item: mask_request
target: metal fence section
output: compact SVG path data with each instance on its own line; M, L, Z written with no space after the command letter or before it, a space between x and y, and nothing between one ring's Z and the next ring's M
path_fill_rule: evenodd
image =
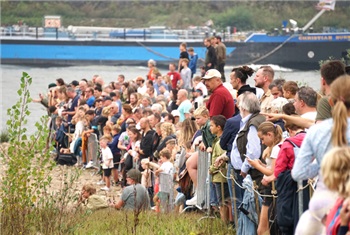
M87 160L88 162L91 158L92 159L94 167L99 168L100 164L99 153L99 145L97 137L97 135L93 133L90 133L92 134L88 137L87 150Z
M174 207L174 191L173 174L161 173L159 175L159 188L160 186L158 197L159 195L160 203L160 211L163 213L168 213L172 211Z
M210 189L209 191L210 181L209 168L211 161L211 156L210 154L206 152L198 151L198 156L197 179L198 183L197 188L197 203L196 207L197 207L202 210L205 209L209 209L210 205L209 206L210 198Z

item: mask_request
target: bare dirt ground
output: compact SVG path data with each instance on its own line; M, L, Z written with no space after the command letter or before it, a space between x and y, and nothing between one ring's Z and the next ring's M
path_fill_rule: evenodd
M98 173L98 169L83 169L77 166L64 166L58 165L53 168L49 175L52 177L51 186L51 190L58 191L64 187L65 182L71 182L71 176L76 174L80 174L78 178L72 182L71 187L75 193L79 194L84 184L91 184L96 187L96 192L97 194L106 196L108 200L109 199L113 201L119 198L121 194L121 186L119 185L116 186L111 184L110 191L104 191L100 189L106 185L98 185L97 182L101 181L101 177Z
M60 165L56 164L51 172L47 171L47 175L52 178L48 193L54 192L58 192L64 189L66 185L72 190L71 192L77 195L80 195L83 185L87 184L91 184L96 187L96 193L100 195L106 196L106 198L112 201L116 200L120 197L121 193L121 186L119 185L116 186L111 184L110 191L102 191L101 188L105 186L96 184L101 180L101 176L98 173L98 169L84 169L76 165L73 166ZM7 143L2 143L0 147L0 151L7 151L9 144ZM4 176L3 175L7 167L2 165L0 175ZM54 159L55 155L51 157Z

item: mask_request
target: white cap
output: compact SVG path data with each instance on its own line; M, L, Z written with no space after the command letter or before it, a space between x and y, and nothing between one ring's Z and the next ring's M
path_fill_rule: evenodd
M214 69L211 69L206 72L204 77L202 78L205 79L210 79L215 77L220 78L221 78L221 74L218 70Z
M178 110L173 110L171 113L174 117L179 116L180 116L180 114Z

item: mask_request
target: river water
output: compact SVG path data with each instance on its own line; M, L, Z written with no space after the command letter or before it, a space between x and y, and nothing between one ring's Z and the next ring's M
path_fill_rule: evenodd
M1 65L1 94L0 111L1 115L0 124L0 131L6 129L6 122L10 117L7 116L7 109L11 107L19 100L17 92L20 86L20 79L22 75L22 72L26 72L34 79L29 89L32 98L38 98L38 94L47 92L47 87L49 83L54 83L57 78L63 78L66 83L69 83L73 80L78 80L85 78L89 80L96 74L100 75L106 83L116 81L118 74L124 74L127 80L135 79L136 77L140 75L145 77L148 72L148 67L116 66L83 66L61 67L51 67L47 68L37 67L18 66L8 65ZM320 78L319 71L294 71L276 67L275 70L275 78L279 78L281 77L287 80L292 80L300 82L300 84L306 84L312 87L316 90L319 90L320 86ZM39 120L41 116L46 114L46 111L42 105L37 103L30 103L29 108L31 114L28 120L27 128L29 133L33 133L35 130L34 123ZM231 66L226 66L226 75L227 79L232 68ZM253 77L248 79L249 85L254 85ZM166 72L166 69L160 69L162 74ZM255 69L260 66L251 66Z

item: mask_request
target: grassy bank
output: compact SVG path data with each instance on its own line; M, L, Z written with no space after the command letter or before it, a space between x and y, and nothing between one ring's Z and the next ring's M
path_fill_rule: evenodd
M104 209L95 212L85 217L85 219L74 232L74 234L109 234L128 235L132 234L153 235L172 235L176 234L187 235L218 235L235 234L231 228L229 228L219 219L206 218L199 221L206 214L193 212L178 215L174 214L158 214L154 212L149 212L141 213L139 217L139 223L136 227L134 215L132 212L127 213L123 211L118 211L114 209Z

